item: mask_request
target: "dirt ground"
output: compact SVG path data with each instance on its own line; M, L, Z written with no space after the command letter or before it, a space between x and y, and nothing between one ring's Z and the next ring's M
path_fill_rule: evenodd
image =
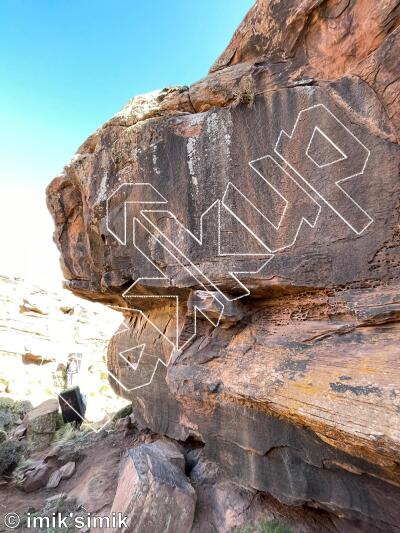
M97 434L91 433L85 435L78 443L70 442L65 445L78 449L79 457L74 475L70 479L62 480L57 488L53 489L44 488L33 492L26 493L11 482L0 485L0 532L11 530L4 527L4 518L7 513L16 513L21 516L28 512L40 511L44 508L47 499L59 494L67 494L69 498L75 498L78 505L88 512L94 513L101 516L107 514L111 508L117 486L120 460L127 449L141 442L152 440L152 435L128 430L103 431ZM41 460L49 450L39 453L33 454L29 457L34 460Z

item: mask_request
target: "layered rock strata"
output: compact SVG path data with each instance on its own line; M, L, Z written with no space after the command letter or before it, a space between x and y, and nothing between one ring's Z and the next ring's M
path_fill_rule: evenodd
M396 1L324 1L264 0L255 4L206 78L188 87L171 88L135 98L85 142L65 169L47 188L48 205L56 223L55 240L60 250L66 286L79 296L107 304L124 313L124 322L110 342L108 356L110 379L118 393L133 401L135 414L147 427L181 441L194 440L204 444L205 454L245 487L268 493L285 504L328 510L336 529L347 531L398 531L400 522L400 423L399 327L400 306L400 202L399 101L400 3Z

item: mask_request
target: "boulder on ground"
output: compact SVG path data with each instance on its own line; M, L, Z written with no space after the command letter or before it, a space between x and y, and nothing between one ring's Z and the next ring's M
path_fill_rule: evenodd
M23 490L26 492L33 492L42 488L46 486L47 483L52 472L51 467L45 463L39 462L31 468L26 471L21 485Z
M18 440L22 440L25 436L27 429L25 425L21 423L17 427L13 432L12 435L12 437Z
M129 450L121 471L117 490L111 512L120 513L127 518L128 528L123 530L127 533L138 533L150 531L154 533L188 533L192 527L196 502L196 494L179 463L185 459L174 444L166 442L155 442L157 443L144 444Z
M28 413L25 417L23 422L27 429L27 435L32 445L38 450L45 449L51 442L54 434L56 430L58 414L58 401L55 399L51 399L44 402Z
M74 474L76 465L74 461L72 461L67 463L52 473L49 478L46 487L52 489L58 487L58 486L62 479L69 479Z
M137 425L183 442L193 438L204 443L204 455L241 486L270 495L284 505L329 513L337 530L399 532L400 517L400 364L400 219L400 98L400 9L399 0L257 0L207 77L188 87L172 88L135 98L93 134L47 190L66 287L79 296L112 305L122 311L125 319L110 342L107 360L111 383L119 394L132 402ZM137 520L149 511L135 508ZM332 531L332 527L318 527L317 531Z

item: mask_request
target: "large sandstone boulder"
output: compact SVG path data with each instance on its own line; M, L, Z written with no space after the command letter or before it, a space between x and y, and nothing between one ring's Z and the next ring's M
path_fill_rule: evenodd
M196 493L184 473L184 457L173 443L159 441L151 444L143 444L129 450L121 471L111 513L119 514L126 518L127 526L116 530L128 533L152 532L157 533L188 533L192 526L196 501Z
M28 438L32 447L37 450L41 450L48 447L52 440L56 430L59 407L57 399L50 399L45 401L25 415L23 422L24 426L26 426Z
M397 0L371 1L258 0L207 77L189 87L166 89L133 99L80 147L76 155L47 189L48 204L56 225L55 240L61 253L65 285L77 295L107 304L124 313L124 322L109 343L108 362L111 383L120 394L133 401L135 417L153 430L179 440L194 440L205 444L204 454L245 487L270 494L284 504L326 510L342 531L399 531L400 516L400 377L398 361L400 354L400 198L399 101L400 5Z

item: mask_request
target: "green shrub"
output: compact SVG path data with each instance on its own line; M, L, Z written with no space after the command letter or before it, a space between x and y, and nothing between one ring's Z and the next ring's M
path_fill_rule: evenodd
M67 423L62 426L58 429L54 435L53 439L53 443L59 444L62 445L66 443L75 439L76 437L77 431L75 427L74 427L72 423Z
M15 401L10 398L0 397L0 429L7 431L11 429L14 424L16 423L19 418L23 418L25 414L33 408L30 402L24 401L19 400Z
M47 499L44 507L40 510L36 510L31 508L21 516L21 525L24 532L28 527L28 512L29 514L31 528L35 518L41 517L44 518L48 517L50 524L52 524L52 518L61 515L61 517L68 517L66 527L46 527L45 522L41 528L36 521L35 533L74 533L79 530L73 526L74 517L78 516L84 519L87 515L86 510L80 506L78 504L74 498L70 498L65 494L59 494Z
M11 440L6 440L0 443L0 475L7 471L12 467L17 465L22 456L23 450L23 446L19 442Z
M118 420L126 417L131 415L132 413L132 404L128 404L115 413L113 417L113 421L117 421Z
M13 401L6 398L0 398L0 429L5 430L10 429L17 419L17 416L13 413L12 408Z
M56 426L56 430L58 430L62 428L65 424L62 414L63 413L58 412L57 417Z
M87 439L92 435L96 436L91 427L85 424L81 425L80 429L76 428L73 423L68 423L63 425L60 429L58 429L54 435L52 443L54 445L62 447L64 449L73 449L77 451L83 446L90 441Z

